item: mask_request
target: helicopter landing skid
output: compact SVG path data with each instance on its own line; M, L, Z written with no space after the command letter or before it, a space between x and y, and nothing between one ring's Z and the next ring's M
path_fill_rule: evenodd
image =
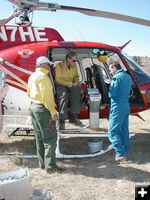
M56 157L59 158L87 158L99 156L104 154L113 149L112 145L110 144L106 145L108 146L102 147L99 151L93 152L89 152L91 151L85 152L83 155L82 153L78 154L74 154L62 153L60 149L60 141L61 139L74 138L91 138L98 138L100 141L105 138L107 139L108 137L107 133L99 133L101 132L94 133L80 132L82 131L88 127L89 127L88 125L78 130L74 129L70 129L59 131L58 132L57 146L56 151ZM134 136L134 134L130 134L130 137Z

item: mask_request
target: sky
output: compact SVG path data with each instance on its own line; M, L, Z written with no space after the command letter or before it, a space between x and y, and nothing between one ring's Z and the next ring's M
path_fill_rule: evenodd
M124 50L124 52L131 56L150 56L150 27L115 20L89 16L77 12L63 11L52 12L46 11L35 11L33 18L33 26L44 27L48 27L56 29L62 36L66 41L91 41L100 42L116 46L120 46L127 42L127 41L132 40L128 46ZM146 19L150 20L150 11L149 13L150 5L150 0L113 0L103 1L105 0L58 0L54 1L42 0L45 2L53 3L57 3L61 5L81 7L105 11L118 13ZM1 0L0 13L0 18L6 18L13 11L12 4L5 0ZM14 24L14 20L13 20L8 24Z

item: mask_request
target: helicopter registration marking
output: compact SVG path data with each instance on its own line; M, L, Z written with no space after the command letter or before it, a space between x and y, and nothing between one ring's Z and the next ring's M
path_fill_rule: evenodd
M18 27L12 26L1 26L0 29L0 40L1 40L5 42L9 41L12 42L19 40L18 39L18 33L22 42L27 42L25 41L30 40L32 42L36 41L39 42L43 42L44 40L44 42L48 41L48 37L47 39L46 34L45 28L31 27L26 27L26 31L23 26ZM9 30L9 35L8 33Z

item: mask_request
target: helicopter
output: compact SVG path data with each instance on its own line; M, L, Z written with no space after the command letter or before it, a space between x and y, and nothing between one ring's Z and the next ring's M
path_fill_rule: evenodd
M78 59L76 63L77 66L83 93L81 95L81 106L79 118L82 119L89 119L90 115L89 97L90 95L89 91L94 91L94 95L100 95L100 105L98 109L98 118L107 118L109 114L110 100L108 96L108 90L112 78L108 67L110 62L115 61L119 62L123 70L131 76L133 80L130 98L131 114L136 114L150 108L150 75L130 57L125 54L123 50L129 43L130 41L121 46L114 46L100 42L70 41L65 41L61 35L57 30L50 28L32 26L32 13L36 11L48 11L55 12L58 10L62 10L78 12L83 14L97 17L101 17L129 22L145 26L150 26L150 21L148 20L138 18L115 13L91 9L61 5L53 3L49 3L36 0L7 0L14 5L15 5L14 12L7 18L0 20L0 69L7 74L6 81L9 85L19 90L21 94L26 94L27 83L29 77L35 69L36 59L40 56L45 56L54 63L53 69L51 69L52 74L53 74L56 64L64 59L67 52L73 50L78 55ZM8 22L15 18L16 25L7 25ZM29 108L29 102L21 99L21 104L26 104ZM20 99L14 96L14 101ZM68 115L70 111L68 106Z

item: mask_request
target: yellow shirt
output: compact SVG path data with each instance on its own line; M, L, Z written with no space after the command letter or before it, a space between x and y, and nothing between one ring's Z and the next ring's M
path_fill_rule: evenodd
M55 79L57 84L60 85L67 87L72 87L73 82L78 81L79 83L79 77L76 64L73 65L75 66L71 66L70 69L67 67L66 61L64 61L59 63L58 63L55 68Z
M38 67L35 72L29 77L27 90L27 94L32 102L36 103L40 103L44 105L50 112L52 116L56 114L57 113L56 106L53 93L52 85L50 80L48 76L49 71L41 67Z

